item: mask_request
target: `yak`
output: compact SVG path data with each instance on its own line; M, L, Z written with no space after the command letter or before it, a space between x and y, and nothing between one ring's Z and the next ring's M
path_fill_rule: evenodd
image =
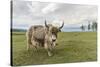
M57 27L51 24L47 24L46 19L45 21L45 26L40 25L36 25L32 26L28 29L26 33L27 41L27 49L28 51L31 46L32 46L36 48L36 49L41 46L42 48L43 46L46 50L48 54L48 56L52 56L53 54L52 55L53 48L56 46L57 42L56 44L57 36L58 32L62 30L61 29L64 25L64 21L60 27Z

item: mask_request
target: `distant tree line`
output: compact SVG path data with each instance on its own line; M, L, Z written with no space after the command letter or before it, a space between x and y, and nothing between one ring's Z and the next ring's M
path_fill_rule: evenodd
M83 30L81 31L85 31L87 29L88 31L92 30L90 31L97 31L97 22L96 21L92 22L92 24L90 24L89 22L87 26L82 24L80 28ZM88 28L86 28L86 27L87 27Z
M26 32L26 30L24 29L11 29L12 32Z

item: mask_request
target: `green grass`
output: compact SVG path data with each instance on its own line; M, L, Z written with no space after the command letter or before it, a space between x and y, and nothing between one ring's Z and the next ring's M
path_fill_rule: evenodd
M23 65L29 65L44 64L50 64L65 63L81 62L96 61L97 59L97 33L95 32L62 32L58 34L58 41L57 41L59 45L55 46L57 47L55 48L53 53L55 54L51 57L48 56L46 50L42 48L38 49L38 52L34 51L34 47L33 50L31 47L30 51L27 51L26 48L26 41L25 32L13 32L12 37L12 46L13 46L12 48L13 52L12 61L14 66Z

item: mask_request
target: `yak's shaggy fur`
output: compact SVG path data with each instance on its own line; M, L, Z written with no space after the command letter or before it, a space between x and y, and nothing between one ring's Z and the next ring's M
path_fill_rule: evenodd
M52 56L52 53L51 52L54 47L56 44L57 34L60 30L62 28L59 28L55 27L50 24L47 25L45 20L45 26L37 25L35 26L31 26L27 32L26 34L27 38L27 49L28 51L30 47L33 46L37 49L37 48L41 46L42 47L44 47L47 51L49 56Z

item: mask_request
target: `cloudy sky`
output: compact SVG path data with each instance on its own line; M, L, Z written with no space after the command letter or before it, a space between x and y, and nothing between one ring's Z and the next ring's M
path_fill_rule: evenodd
M75 26L77 27L81 25L82 24L87 24L89 20L90 22L97 19L97 13L98 9L96 5L83 5L75 4L59 3L44 2L30 1L15 1L17 0L13 1L13 19L12 17L13 21L13 28L26 29L30 26L33 25L44 25L44 23L45 19L46 19L48 23L56 22L61 21L59 22L64 21L65 25L64 27L68 27Z

